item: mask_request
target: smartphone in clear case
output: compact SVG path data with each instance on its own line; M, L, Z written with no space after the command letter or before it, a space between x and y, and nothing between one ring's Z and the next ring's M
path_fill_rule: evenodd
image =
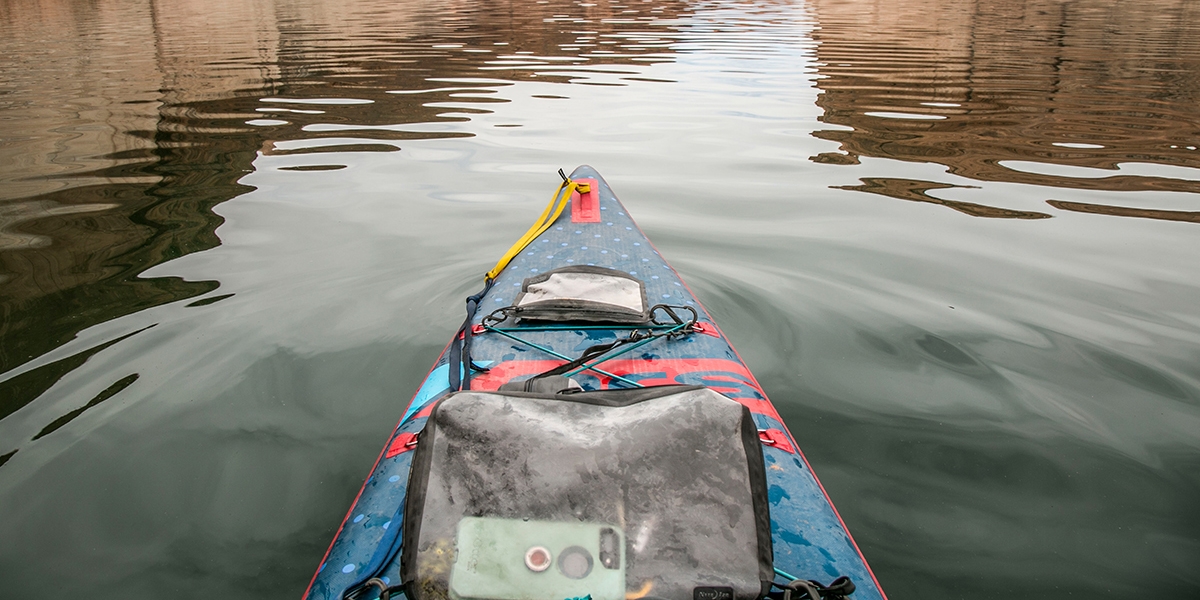
M449 589L452 600L567 600L589 596L594 600L625 600L624 535L620 528L607 524L541 521L482 517L463 517L457 527L455 561L450 573Z

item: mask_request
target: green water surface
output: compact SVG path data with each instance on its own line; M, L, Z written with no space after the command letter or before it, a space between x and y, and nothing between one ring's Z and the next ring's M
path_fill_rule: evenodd
M724 328L784 417L892 600L980 598L1200 598L1200 3L1184 0L921 0L703 1L257 0L2 0L0 12L0 598L298 598L396 420L461 318L463 299L549 200L560 168L594 165Z

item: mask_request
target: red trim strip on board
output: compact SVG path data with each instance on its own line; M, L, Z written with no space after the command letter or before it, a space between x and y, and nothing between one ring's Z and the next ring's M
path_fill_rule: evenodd
M738 362L726 359L694 358L649 360L631 359L605 361L599 367L615 375L629 378L647 386L675 384L705 385L745 405L754 413L764 415L782 424L781 418L744 365ZM494 390L503 384L514 379L544 372L560 365L564 362L554 359L510 361L491 365L488 372L477 374L472 380L473 389ZM614 379L586 370L585 375L598 378L601 389L623 387L620 383L613 387Z

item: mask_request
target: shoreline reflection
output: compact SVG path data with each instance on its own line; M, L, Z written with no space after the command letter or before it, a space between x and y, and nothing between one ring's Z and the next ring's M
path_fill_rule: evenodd
M1200 130L1195 98L1200 97L1200 61L1196 61L1195 23L1200 20L1200 4L1179 0L1152 0L1137 5L1090 0L1067 3L999 3L982 0L921 0L899 3L876 0L815 0L812 5L821 26L815 31L821 122L850 128L816 130L815 137L840 143L840 152L814 157L819 163L854 164L863 156L945 165L951 174L976 180L1105 191L1167 190L1200 194L1200 181L1153 176L1151 166L1200 169L1200 152L1194 151ZM1117 173L1093 179L1064 176L1063 169L1011 169L1006 161L1117 171L1121 163L1147 163L1146 176ZM1131 216L1128 212L1110 211L1113 216Z

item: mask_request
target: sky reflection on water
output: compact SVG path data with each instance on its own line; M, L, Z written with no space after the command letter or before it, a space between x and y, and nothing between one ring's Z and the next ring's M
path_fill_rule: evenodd
M891 598L1197 596L1200 568L1200 268L1194 259L1200 230L1200 6L1181 0L1129 4L956 0L815 2L346 2L176 3L106 0L88 4L16 0L0 11L0 204L0 540L0 582L13 595L55 590L101 597L299 595L394 421L456 323L483 270L532 221L557 183L556 169L595 165L735 342L788 422Z

